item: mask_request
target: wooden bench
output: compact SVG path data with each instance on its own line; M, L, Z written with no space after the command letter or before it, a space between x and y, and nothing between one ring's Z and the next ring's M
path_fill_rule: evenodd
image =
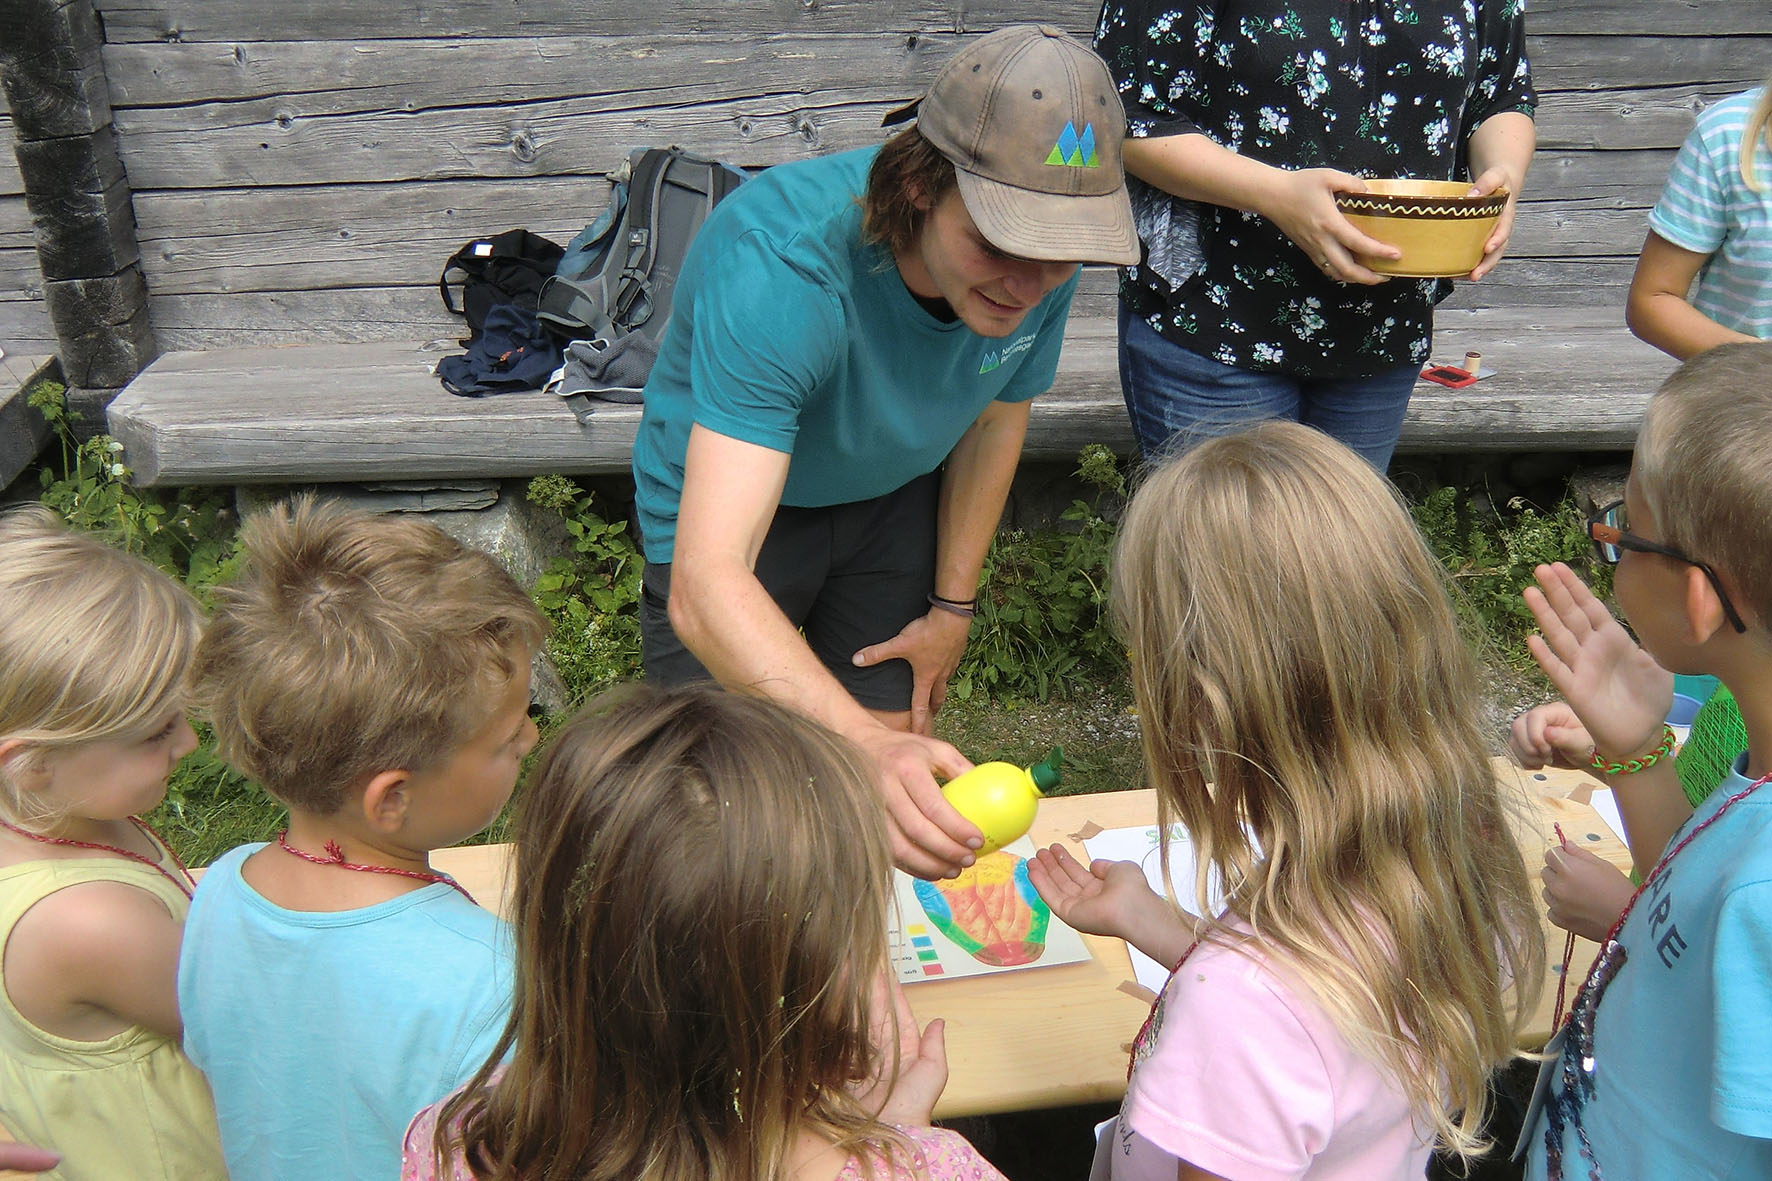
M1037 13L1004 0L687 0L663 10L600 1L537 0L518 11L486 0L427 0L393 9L332 0L281 6L242 0L20 0L17 8L54 10L68 37L101 35L60 90L91 124L84 230L117 269L79 281L104 314L77 339L55 319L74 395L96 404L127 384L108 417L142 483L357 480L625 471L635 412L613 408L584 429L543 394L466 401L444 394L427 369L462 326L444 312L434 286L443 259L465 239L522 224L563 242L603 206L603 172L636 144L673 142L757 167L881 140L880 113L922 88L955 47L977 32L1036 15L1087 36L1098 7L1094 0L1056 0ZM1440 313L1436 357L1454 362L1475 347L1499 374L1461 392L1421 386L1401 441L1406 451L1628 448L1644 402L1672 364L1630 337L1621 323L1624 292L1649 207L1698 108L1761 80L1772 61L1772 10L1760 0L1539 0L1530 19L1541 141L1508 261L1483 284L1464 284ZM1114 364L1112 275L1085 275L1056 389L1036 402L1029 457L1069 457L1090 440L1130 449ZM101 181L127 177L123 201ZM130 357L146 367L116 380Z

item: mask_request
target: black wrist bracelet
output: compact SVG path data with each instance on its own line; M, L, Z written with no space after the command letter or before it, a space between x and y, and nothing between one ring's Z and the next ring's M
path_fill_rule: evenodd
M928 596L928 602L934 608L967 618L972 618L976 616L976 600L964 601L949 600L931 592Z

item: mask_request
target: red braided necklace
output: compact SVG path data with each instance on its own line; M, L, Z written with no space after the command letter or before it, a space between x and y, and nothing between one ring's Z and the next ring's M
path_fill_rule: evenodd
M117 846L68 838L51 837L33 832L0 818L0 827L26 839L46 845L83 848L105 852L149 867L162 875L188 898L192 897L195 883L188 870L168 844L147 824L135 816L129 816L129 820L157 847L164 850L178 869L178 875L174 874L158 861Z
M296 848L286 842L287 829L277 835L277 845L286 852L305 861L318 865L334 866L350 871L385 874L405 877L431 884L441 883L450 886L472 904L478 905L470 893L452 878L445 874L349 862L344 859L342 849L336 841L328 841L324 846L326 857L318 856Z

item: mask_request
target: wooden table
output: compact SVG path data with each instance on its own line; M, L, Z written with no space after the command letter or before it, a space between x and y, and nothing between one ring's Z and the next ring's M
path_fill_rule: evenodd
M919 1019L945 1018L951 1074L937 1114L947 1116L1033 1109L1117 1098L1123 1093L1130 1042L1148 1012L1150 994L1135 982L1125 945L1117 940L1085 935L1092 961L982 977L918 982L906 988ZM1569 838L1624 869L1629 867L1629 853L1586 802L1595 781L1575 771L1525 772L1497 759L1497 778L1520 800L1519 843L1534 882L1558 822ZM1155 819L1155 795L1149 790L1054 798L1043 803L1031 836L1039 845L1064 842L1079 859L1086 859L1081 838L1096 829L1151 825ZM476 898L495 910L503 906L508 845L438 851L432 864L456 877ZM1546 924L1547 968L1537 1008L1521 1037L1521 1044L1535 1049L1549 1037L1565 933ZM1577 975L1593 959L1594 945L1578 939L1572 962Z

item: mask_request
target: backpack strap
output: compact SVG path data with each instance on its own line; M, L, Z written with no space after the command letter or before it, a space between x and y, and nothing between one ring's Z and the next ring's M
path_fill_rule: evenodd
M683 151L675 146L664 149L646 149L634 168L629 191L630 204L627 241L615 245L626 250L623 266L612 278L613 290L606 291L609 324L617 331L631 331L650 318L652 287L650 273L657 251L659 199L672 168L683 158ZM636 315L636 305L644 308L643 314Z

